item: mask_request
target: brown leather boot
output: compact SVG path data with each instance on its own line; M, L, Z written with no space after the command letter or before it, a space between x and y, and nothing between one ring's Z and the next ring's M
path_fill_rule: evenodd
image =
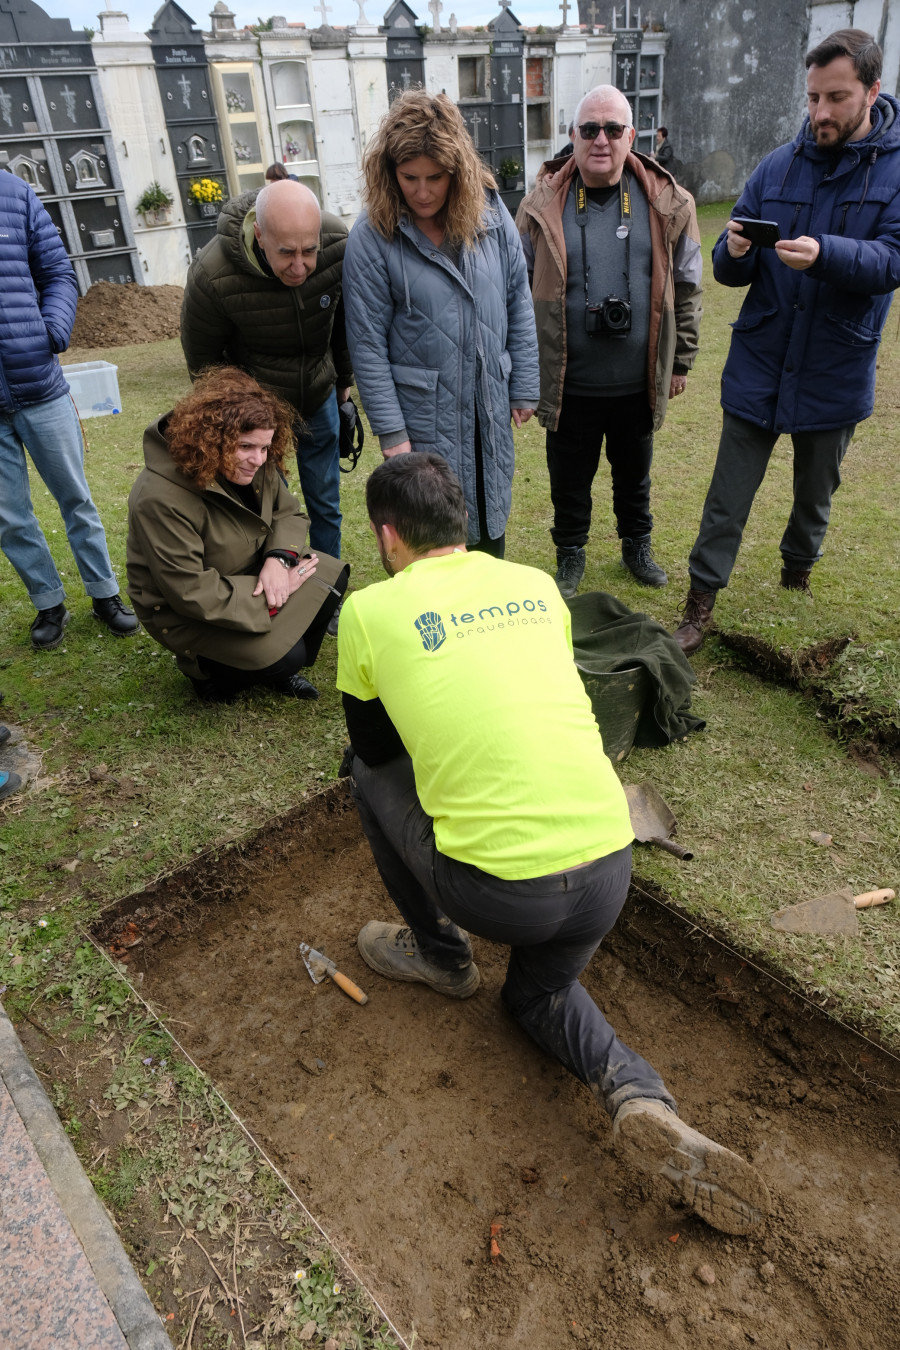
M683 619L673 635L675 640L683 652L688 656L701 646L705 636L705 631L711 620L712 612L716 597L716 592L707 592L691 588L682 607Z
M786 589L803 591L812 599L812 593L809 581L811 574L811 570L796 570L783 566L781 570L781 586Z

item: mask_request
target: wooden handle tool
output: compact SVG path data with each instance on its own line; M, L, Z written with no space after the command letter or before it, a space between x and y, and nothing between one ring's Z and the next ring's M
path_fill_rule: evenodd
M853 902L856 909L861 909L884 904L894 899L896 894L892 888L883 888L878 890L869 891L853 897Z

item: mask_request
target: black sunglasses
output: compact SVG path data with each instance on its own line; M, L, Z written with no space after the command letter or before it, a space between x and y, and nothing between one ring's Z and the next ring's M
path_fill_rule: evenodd
M608 140L613 141L621 139L626 128L623 124L616 122L599 123L595 122L586 122L577 127L581 139L588 141L594 141L602 130Z

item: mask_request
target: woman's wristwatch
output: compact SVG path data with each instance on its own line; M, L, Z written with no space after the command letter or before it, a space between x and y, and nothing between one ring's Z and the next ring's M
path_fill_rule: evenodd
M280 562L286 570L291 570L297 566L300 560L298 555L285 550L274 550L269 552L265 555L265 559L273 558Z

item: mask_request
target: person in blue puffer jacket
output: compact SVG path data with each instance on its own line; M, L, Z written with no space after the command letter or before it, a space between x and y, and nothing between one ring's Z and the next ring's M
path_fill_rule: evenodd
M771 248L753 245L733 217L713 249L714 276L725 285L749 288L736 323L722 378L723 427L716 465L689 565L690 589L675 639L687 654L700 647L718 590L727 585L749 513L778 436L791 434L794 453L794 505L781 543L783 588L808 592L811 569L821 556L833 494L840 484L840 466L857 424L873 412L877 351L894 290L900 281L900 102L879 92L883 52L867 32L847 28L831 34L806 55L808 116L795 140L769 154L750 176L732 216L776 222L782 239Z
M132 611L121 601L102 526L84 474L84 446L79 419L56 354L66 349L76 313L77 289L74 271L54 223L31 187L10 172L0 170L0 284L4 295L0 307L0 547L24 584L37 612L31 627L31 643L42 650L59 646L71 616L66 609L64 587L32 505L25 449L60 509L68 539L87 594L93 598L93 614L116 636L129 636L140 627Z
M351 230L344 261L344 290L348 343L362 403L385 456L411 451L436 452L446 459L463 485L469 516L469 544L502 558L514 468L514 445L510 419L520 428L531 416L539 398L538 358L533 310L521 242L491 175L479 157L457 106L446 96L415 90L397 96L370 143L364 160L366 210Z

